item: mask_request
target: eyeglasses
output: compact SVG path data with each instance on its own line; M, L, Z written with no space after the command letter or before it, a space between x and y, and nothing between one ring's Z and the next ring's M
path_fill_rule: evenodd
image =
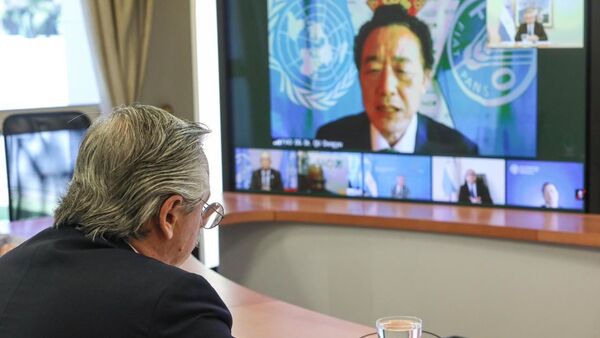
M209 204L203 201L204 205L203 210L202 208L201 216L203 220L203 228L207 229L211 229L219 225L222 220L224 216L224 207L220 203L216 202Z

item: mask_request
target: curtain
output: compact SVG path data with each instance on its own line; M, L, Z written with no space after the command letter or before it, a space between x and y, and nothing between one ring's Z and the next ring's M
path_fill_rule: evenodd
M151 31L154 0L84 0L83 5L92 47L92 52L95 58L96 70L100 78L101 98L101 112L108 112L116 105L133 103L139 100L143 83L148 54L148 49Z

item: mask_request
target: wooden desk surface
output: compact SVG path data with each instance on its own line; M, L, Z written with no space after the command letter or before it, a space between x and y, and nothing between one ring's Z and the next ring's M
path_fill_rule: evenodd
M352 226L357 227L386 228L482 237L496 238L577 246L600 247L600 215L547 211L540 211L412 203L292 196L227 192L213 199L222 201L225 207L226 216L223 222L224 226L241 223L254 222L272 222L281 221Z
M226 192L221 196L216 196L210 200L220 200L225 206L226 216L223 221L223 226L252 222L275 222L280 221L340 225L358 227L383 228L473 236L590 247L600 247L600 215L547 211L540 211L444 205L345 199ZM29 238L52 223L51 217L45 219L10 222L8 226L8 232L15 237Z
M206 278L222 298L232 313L233 319L233 335L239 338L277 338L281 337L292 338L320 337L335 338L357 338L367 334L375 332L375 328L353 323L302 308L261 294L233 282L206 267L194 259L189 259L182 268L201 275Z

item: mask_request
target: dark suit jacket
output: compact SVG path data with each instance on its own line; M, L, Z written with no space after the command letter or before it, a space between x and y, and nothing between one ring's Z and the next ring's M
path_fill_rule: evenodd
M538 36L540 42L541 41L546 41L549 39L548 38L542 24L538 22L534 22L534 34ZM523 33L524 34L527 34L527 25L528 24L524 23L520 25L518 29L515 37L515 41L522 41L521 37Z
M456 130L439 123L424 115L418 114L418 122L414 154L437 154L460 155L478 155L478 149L477 145ZM324 125L319 128L317 132L316 138L334 141L340 141L344 143L344 149L371 150L370 129L370 122L366 113L362 113L344 117Z
M481 204L492 204L493 202L491 198L489 190L487 186L479 179L477 179L475 184L476 186L477 194L481 199ZM471 203L470 199L470 195L467 183L465 182L460 188L459 193L458 202L465 203Z
M283 186L280 172L276 170L271 168L270 171L270 191L283 191ZM261 174L262 168L257 170L253 171L251 179L250 190L262 190L262 181Z
M405 184L401 189L398 185L394 185L394 186L391 191L391 197L394 198L404 199L409 197L410 191L410 190Z
M69 227L58 229L47 229L0 258L0 337L22 338L85 337L231 337L231 315L215 291L203 277L182 270L136 253L123 241L89 240L78 230Z

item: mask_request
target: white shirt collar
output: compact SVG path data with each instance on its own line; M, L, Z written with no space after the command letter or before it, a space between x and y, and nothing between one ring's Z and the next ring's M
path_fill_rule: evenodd
M130 248L137 254L139 254L138 250L130 244L128 240L125 240L125 241Z
M386 150L390 149L397 152L406 153L414 153L415 149L417 129L418 121L417 114L414 114L404 134L400 140L392 148L387 141L375 127L373 124L370 124L371 145L371 149L374 151Z

